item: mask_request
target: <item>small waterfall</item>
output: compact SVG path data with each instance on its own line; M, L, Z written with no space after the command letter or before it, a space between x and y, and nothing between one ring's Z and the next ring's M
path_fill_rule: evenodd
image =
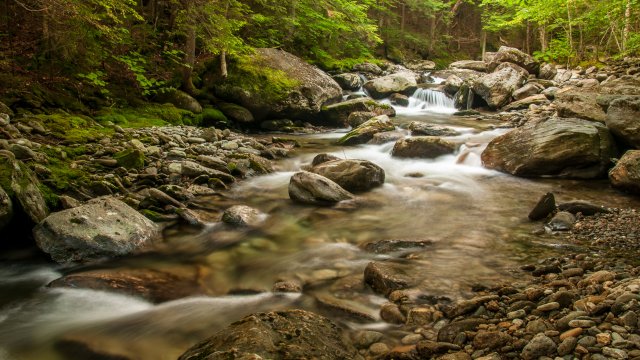
M419 88L414 93L409 99L408 109L419 110L442 113L452 113L458 110L454 107L454 99L448 97L445 93L431 89Z

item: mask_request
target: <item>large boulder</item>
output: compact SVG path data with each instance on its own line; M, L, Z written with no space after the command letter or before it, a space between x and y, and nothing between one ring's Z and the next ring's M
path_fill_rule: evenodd
M323 176L311 172L301 171L293 175L290 180L288 191L290 197L293 201L306 204L319 205L330 205L345 200L353 199L353 195L341 187L333 181Z
M239 105L231 103L224 102L220 102L216 104L218 109L222 112L225 117L235 122L240 123L251 123L255 120L252 113L247 109Z
M21 161L15 159L15 156L10 151L0 150L0 185L5 191L9 197L13 199L13 207L18 207L20 211L24 213L32 223L37 223L43 220L50 213L40 190L41 185L34 173Z
M613 140L607 128L602 124L586 120L571 118L550 118L539 121L532 121L520 127L492 140L482 154L482 162L485 167L509 173L517 176L528 177L550 176L562 178L597 178L605 175L610 163L610 158L614 157L616 152Z
M375 134L382 132L395 130L395 126L391 121L387 115L381 115L370 119L348 133L336 142L340 145L354 145L367 143L368 141L372 140Z
M474 93L482 97L492 109L499 108L505 105L509 102L514 91L520 88L528 76L527 71L516 65L509 63L503 63L497 67L493 73L487 74L473 81L472 86Z
M10 222L13 216L13 204L11 199L0 185L0 231Z
M369 190L382 185L385 179L385 171L377 165L367 160L346 159L346 160L341 159L324 162L313 167L309 171L325 177L333 181L345 189L352 192L360 192Z
M217 96L230 102L236 103L251 111L257 122L268 118L277 119L285 118L307 120L320 112L322 106L340 100L342 95L342 89L330 76L299 58L282 50L270 48L259 48L250 56L237 58L229 63L229 76L225 79L221 79L212 73L205 76L205 80L213 90Z
M606 115L603 109L598 105L597 100L598 95L594 92L588 92L577 90L570 90L562 92L556 92L554 104L556 105L558 116L563 117L575 117L604 123Z
M392 151L392 156L406 158L435 158L440 156L454 153L456 149L456 145L453 143L435 136L418 136L409 138L401 139L396 142Z
M417 84L415 76L412 72L400 72L368 81L364 85L365 90L375 99L379 99L387 97L394 93L401 93L409 95L413 93L417 88Z
M487 70L487 63L483 61L465 60L460 60L462 61L458 61L451 63L449 67L453 69L466 69L481 72L486 72Z
M610 104L606 116L605 123L612 133L625 144L640 150L640 97L636 96L634 97L623 97L613 100Z
M62 263L84 262L105 257L115 257L129 254L144 247L159 236L159 228L152 222L120 200L110 197L94 199L83 205L51 214L32 230L38 247L51 256L53 260Z
M611 183L613 187L640 195L640 150L629 150L622 156L615 166L615 167L610 170L609 177Z
M497 52L493 54L488 64L488 70L493 71L503 63L510 63L515 64L528 71L528 73L537 75L539 71L540 65L533 57L515 48L505 46L501 46Z
M362 98L353 99L323 107L322 110L321 117L324 123L339 126L344 126L348 121L349 115L355 112L371 112L377 115L395 116L395 110L390 106L385 104L381 104L370 98L366 97Z
M288 310L275 312L252 314L218 332L211 337L195 345L182 355L178 360L199 360L203 359L212 360L235 359L279 359L283 360L306 359L331 360L346 359L353 359L357 357L357 351L352 344L346 342L339 327L328 319L316 314L302 310Z
M540 66L538 77L541 79L549 80L553 80L555 77L557 73L557 71L556 67L552 64L548 63L545 63Z

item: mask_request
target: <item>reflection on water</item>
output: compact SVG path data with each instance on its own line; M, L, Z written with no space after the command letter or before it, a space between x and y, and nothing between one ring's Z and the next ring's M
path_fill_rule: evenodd
M448 139L459 145L457 153L434 159L397 159L390 156L393 143L340 148L332 144L346 131L295 137L304 146L278 165L279 172L241 182L228 195L201 199L219 216L220 210L235 204L247 204L269 214L264 224L255 229L233 229L216 222L200 230L172 229L158 254L115 262L110 265L178 271L193 275L199 283L208 288L208 296L181 299L157 305L134 297L92 290L44 288L46 284L61 275L51 266L16 266L0 272L0 358L35 359L59 359L78 343L97 349L108 349L113 354L135 355L134 359L174 359L188 347L248 313L291 307L308 308L352 325L354 320L318 304L318 299L340 299L374 321L383 298L372 293L362 282L363 270L370 261L391 261L407 267L417 282L416 295L445 296L454 299L470 295L471 286L512 280L509 269L542 256L555 253L562 244L554 235L534 236L535 225L528 222L526 216L539 197L552 190L560 200L584 199L608 206L626 206L639 204L609 189L606 182L592 182L519 179L480 167L480 155L488 141L505 131L471 118L456 118L440 114L425 113L418 116L399 116L393 120L400 126L414 120L450 126L462 134ZM386 171L385 185L359 196L353 204L331 208L319 208L294 204L288 198L287 188L290 176L306 165L321 151L343 158L372 160ZM377 254L362 250L365 244L390 239L430 240L432 245L396 254ZM289 281L303 286L303 295L284 295L268 292L277 281ZM248 293L257 295L230 296L229 293ZM364 327L384 326L375 322Z

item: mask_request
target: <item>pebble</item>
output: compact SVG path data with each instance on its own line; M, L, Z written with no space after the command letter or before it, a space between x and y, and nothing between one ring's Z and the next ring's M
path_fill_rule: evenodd
M559 309L560 308L560 304L557 302L549 302L549 303L541 305L536 308L536 310L544 312L547 312Z
M576 320L570 320L569 325L571 327L576 328L580 327L581 328L588 328L592 327L596 325L595 321L591 320L574 319Z
M628 356L627 352L621 349L617 349L609 347L603 347L602 350L603 355L615 359L626 359L629 357Z

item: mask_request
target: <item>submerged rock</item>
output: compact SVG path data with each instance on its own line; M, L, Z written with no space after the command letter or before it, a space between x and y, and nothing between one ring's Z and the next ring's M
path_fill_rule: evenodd
M550 118L539 121L533 121L492 140L482 154L482 162L485 167L502 171L518 176L528 177L551 176L562 178L596 178L605 175L608 169L611 157L615 156L616 151L610 134L607 128L602 124L580 119Z
M331 180L347 190L353 192L358 192L367 191L382 185L385 179L385 173L383 169L377 165L367 160L342 159L324 162L311 168L309 171L325 177Z
M51 214L32 230L38 247L51 256L56 262L63 263L84 262L105 257L114 257L126 255L141 249L159 236L159 228L149 220L123 202L114 198L107 197L92 200L83 205Z
M267 215L254 208L244 205L235 205L225 210L222 216L222 221L227 224L237 226L249 226L251 227L260 225L266 219Z
M549 221L548 226L552 231L567 231L572 229L576 221L576 217L571 213L565 211L561 211L556 213L553 218Z
M288 191L290 198L294 201L306 204L319 205L327 205L334 204L341 201L352 199L353 195L341 187L333 181L323 176L310 172L302 171L293 175L290 180Z
M232 358L255 359L280 359L284 360L305 359L333 360L344 359L352 359L356 357L357 351L351 344L345 341L338 326L329 320L319 315L303 310L290 310L284 311L252 314L230 325L210 338L194 346L182 355L178 360L197 360L201 359L220 360Z
M364 274L364 281L376 292L386 296L393 291L408 288L416 284L416 280L410 275L411 269L409 266L390 262L370 262L365 269Z
M552 213L556 210L555 198L553 194L549 192L541 197L536 205L531 211L528 216L529 220L536 221L541 220L546 218Z

